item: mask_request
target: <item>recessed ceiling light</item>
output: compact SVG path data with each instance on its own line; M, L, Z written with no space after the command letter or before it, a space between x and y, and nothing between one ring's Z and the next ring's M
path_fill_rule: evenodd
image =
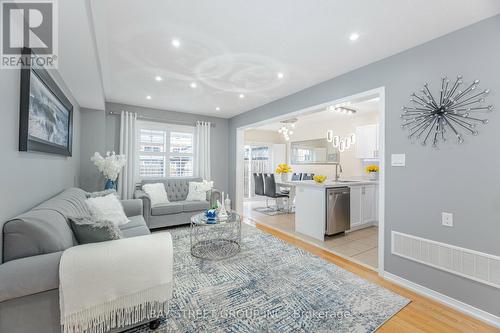
M220 111L221 110L220 107L216 107L215 109L216 111Z
M177 39L172 39L171 43L172 45L173 46L177 48L180 47L180 41Z
M155 79L155 80L159 82L163 80L164 79L160 76L156 76Z
M282 72L278 72L277 75L278 79L280 79L284 78L284 74Z
M243 94L239 94L239 98L241 99L245 98L245 95Z
M351 41L355 41L360 37L358 33L351 33L349 37L349 38Z
M151 100L153 98L149 95L147 95L146 98L147 100Z
M190 87L194 89L197 88L197 83L196 82L192 82L191 84L190 82Z

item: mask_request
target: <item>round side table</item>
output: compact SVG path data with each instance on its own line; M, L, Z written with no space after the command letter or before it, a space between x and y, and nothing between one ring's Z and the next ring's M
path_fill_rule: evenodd
M191 218L190 233L190 238L191 254L198 258L212 260L219 260L229 258L240 252L241 232L241 217L235 212L231 212L226 219L222 220L217 218L211 221L206 218L204 213L197 214Z

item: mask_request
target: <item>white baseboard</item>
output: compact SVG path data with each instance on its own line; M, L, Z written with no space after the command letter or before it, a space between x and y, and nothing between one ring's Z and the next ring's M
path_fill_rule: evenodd
M369 222L364 224L353 227L350 229L345 232L348 233L359 230L367 228L373 226L377 226L378 228L378 221L372 221L374 222Z
M404 287L410 290L427 297L461 312L471 316L487 323L500 329L500 317L457 300L428 288L420 285L388 272L383 272L382 277L387 280Z

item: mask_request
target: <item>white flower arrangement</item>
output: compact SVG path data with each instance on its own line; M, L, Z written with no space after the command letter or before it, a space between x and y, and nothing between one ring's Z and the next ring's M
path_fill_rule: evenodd
M95 152L94 156L91 157L91 161L96 165L99 170L104 176L107 179L114 181L116 181L121 170L126 164L126 159L125 155L118 155L113 151L111 154L109 151L106 153L106 157L102 157L99 152Z

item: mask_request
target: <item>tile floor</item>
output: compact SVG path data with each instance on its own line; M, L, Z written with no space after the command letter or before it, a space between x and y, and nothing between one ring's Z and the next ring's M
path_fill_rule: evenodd
M264 225L277 229L307 242L312 243L324 249L374 269L378 268L378 227L373 226L344 234L326 237L325 241L320 241L299 233L294 230L294 214L284 214L271 216L255 211L254 208L259 207L265 207L265 201L258 200L244 202L244 216Z

